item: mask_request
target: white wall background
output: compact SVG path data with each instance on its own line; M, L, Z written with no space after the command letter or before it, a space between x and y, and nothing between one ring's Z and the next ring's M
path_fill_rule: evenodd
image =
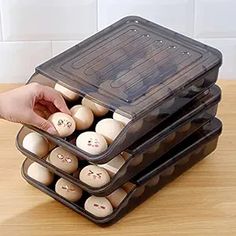
M220 73L220 78L231 79L236 79L236 0L0 0L0 82L8 83L13 82L25 82L33 72L35 67L46 60L70 47L108 25L121 18L128 15L138 15L182 33L220 49L223 53L224 59L224 63Z

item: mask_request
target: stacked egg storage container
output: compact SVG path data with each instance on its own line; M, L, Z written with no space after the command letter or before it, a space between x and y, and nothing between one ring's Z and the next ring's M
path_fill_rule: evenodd
M17 135L16 146L27 157L22 166L22 175L29 183L60 202L94 222L103 225L114 223L165 185L174 179L197 162L215 150L222 127L221 122L215 117L221 96L221 90L215 83L217 79L219 68L222 62L222 54L217 50L141 18L133 16L124 18L79 44L46 62L38 67L28 83L36 82L54 88L62 94L71 110L71 116L61 113L56 113L47 118L52 122L58 132L55 136L31 126L23 126Z

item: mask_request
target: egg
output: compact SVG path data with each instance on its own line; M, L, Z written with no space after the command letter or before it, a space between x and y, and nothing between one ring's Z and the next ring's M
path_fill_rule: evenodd
M84 97L82 100L82 105L83 105L91 109L95 116L96 116L100 117L106 115L108 112L109 111L108 108L105 107L89 99Z
M134 183L128 182L126 183L121 187L128 193L131 192L135 187L136 189L136 185L132 184Z
M124 127L124 126L122 123L111 118L105 118L107 119L103 119L98 122L95 128L95 131L105 137L105 138L109 145L110 144L113 142L120 133Z
M41 183L47 186L51 184L53 181L54 177L53 173L51 173L48 169L41 165L35 162L28 167L28 168L27 172L28 176Z
M51 151L51 152L47 159L47 161L56 167L64 171L69 174L70 174L76 171L78 167L78 158L74 155L60 147L58 147Z
M119 155L115 157L108 162L104 164L99 164L98 166L103 168L107 170L110 176L114 176L125 163L125 162L124 158L120 155Z
M61 112L57 112L53 114L47 119L53 124L57 132L60 137L66 137L72 134L75 130L76 126L75 122L71 116L67 114Z
M56 83L54 87L54 89L58 91L66 100L70 101L74 101L78 99L79 98L79 94L63 86L58 83Z
M176 133L174 132L171 133L171 134L166 137L163 141L163 143L167 144L168 143L172 142L176 137Z
M77 137L76 142L76 146L81 149L88 153L93 155L97 155L101 153L106 150L108 146L106 140L102 135L92 131L87 131L82 133Z
M120 207L119 206L123 200L124 200L127 195L126 190L125 192L122 188L118 188L118 189L111 193L110 195L106 196L106 197L110 202L114 208Z
M187 123L178 129L178 132L187 132L191 127L191 122L189 122Z
M82 192L81 188L80 188L72 183L62 178L61 178L56 182L55 189L56 193L68 200L72 202L75 202L79 200L82 196Z
M29 151L40 157L46 156L49 151L49 144L46 138L45 138L41 135L35 132L30 132L32 133L27 134L24 138L22 142L22 146Z
M119 121L124 125L127 125L131 120L131 119L120 114L116 112L114 112L113 115L113 119Z
M104 197L102 197L90 196L85 202L84 206L85 210L97 217L105 217L113 213L113 208L109 200Z
M73 106L70 110L73 118L76 124L76 129L79 130L84 130L89 128L92 124L94 120L94 116L92 111L87 107L82 105L75 105L77 106Z
M95 165L89 165L87 166L86 166L81 170L79 175L79 179L86 184L92 187L97 188L101 187L105 185L110 182L110 177L107 171L104 169Z

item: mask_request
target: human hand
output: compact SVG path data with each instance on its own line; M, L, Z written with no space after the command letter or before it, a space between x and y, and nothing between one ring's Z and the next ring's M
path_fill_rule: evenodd
M32 83L27 85L26 85L0 94L0 117L9 121L19 123L32 125L52 134L57 134L57 133L53 125L47 119L51 114L57 112L58 110L64 113L71 114L62 96L56 91L50 87L41 85L37 83Z

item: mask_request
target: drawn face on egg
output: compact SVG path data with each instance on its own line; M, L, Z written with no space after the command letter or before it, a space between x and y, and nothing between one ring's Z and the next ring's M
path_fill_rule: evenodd
M102 173L100 172L101 173L97 173L91 170L89 170L89 173L88 171L87 176L91 177L91 178L96 179L99 178L97 179L102 179Z
M56 193L70 201L74 202L79 200L81 198L82 194L82 190L77 186L62 178L61 178L56 182L55 189Z
M58 154L57 156L59 160L61 160L63 162L71 163L72 161L72 159L70 157L66 156L65 156L62 154Z
M65 186L61 186L61 189L67 192L75 192L75 188L72 187L67 185L63 185Z
M99 148L100 144L97 138L90 137L88 141L87 146L92 147Z
M107 148L107 143L105 139L102 135L92 131L87 131L82 133L77 137L76 142L76 146L81 149L93 155L99 154L106 150Z
M108 183L110 181L110 177L107 171L104 169L100 167L93 165L88 165L81 170L79 177L81 181L92 187L101 187Z
M104 217L109 215L113 212L113 208L110 202L104 197L98 197L92 196L88 198L85 203L85 210L86 210L94 215L98 217Z
M69 120L63 119L59 119L57 123L58 126L61 126L67 128L71 128L72 124Z
M51 151L50 155L48 156L47 161L58 168L70 174L76 171L78 167L78 160L76 156L63 149L62 147L56 147L55 149Z

